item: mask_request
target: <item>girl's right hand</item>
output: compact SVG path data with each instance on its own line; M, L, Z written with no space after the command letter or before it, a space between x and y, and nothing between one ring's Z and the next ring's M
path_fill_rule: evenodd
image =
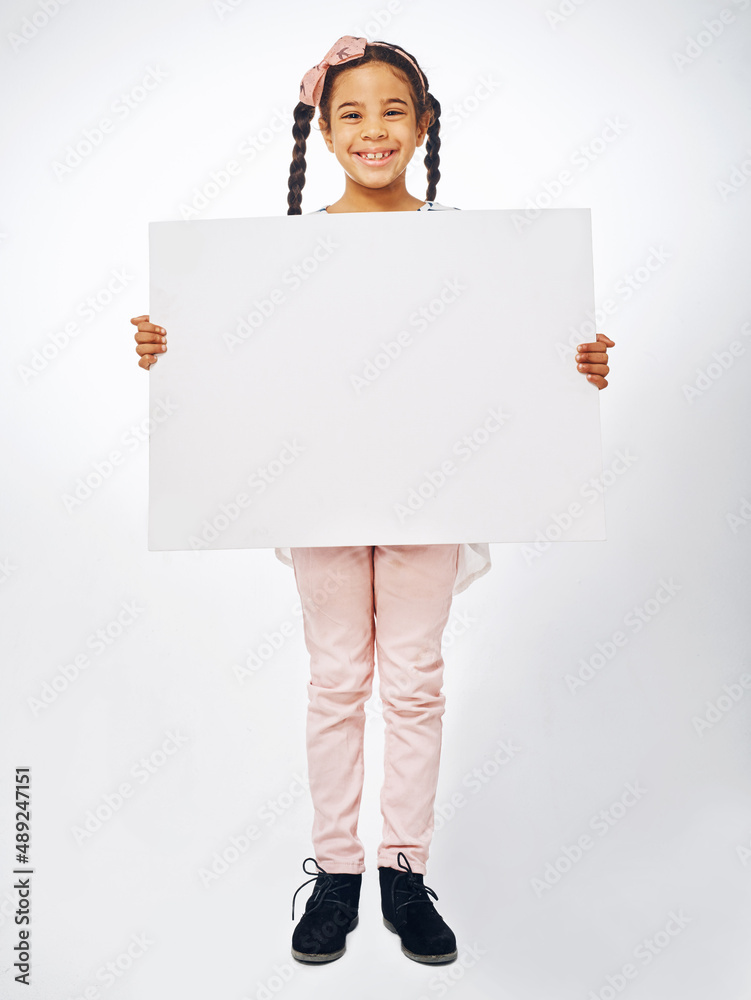
M138 328L134 336L137 343L136 352L140 355L138 365L147 370L158 360L158 355L166 350L166 330L149 322L148 314L131 318L130 322Z

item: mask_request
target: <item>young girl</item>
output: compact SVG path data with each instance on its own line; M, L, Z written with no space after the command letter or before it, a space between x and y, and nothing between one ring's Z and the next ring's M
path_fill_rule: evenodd
M356 926L365 853L356 831L363 780L364 705L371 695L376 650L385 730L384 783L381 795L383 834L377 855L384 924L400 936L402 952L417 962L443 964L457 959L456 937L431 903L438 895L423 883L432 832L444 710L442 640L453 597L491 567L487 544L277 549L277 556L292 566L302 603L305 641L311 659L307 736L309 781L314 810L313 839L315 858L306 858L302 868L316 883L292 938L292 954L299 962L329 963L344 954L346 934ZM288 214L299 214L305 178L305 149L316 107L325 144L345 170L345 190L339 200L318 211L345 212L451 210L434 201L439 178L440 104L429 91L428 79L408 52L389 44L344 35L302 80L293 129L295 143L289 179ZM579 345L576 366L599 390L607 385L609 338L597 333L597 342ZM148 369L166 349L166 332L144 316L134 317L139 365ZM427 201L415 197L406 190L406 168L426 137ZM304 867L310 860L317 867L314 873Z

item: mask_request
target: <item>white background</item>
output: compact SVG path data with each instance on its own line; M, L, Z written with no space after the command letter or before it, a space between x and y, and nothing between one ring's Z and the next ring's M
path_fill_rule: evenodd
M40 4L13 0L2 11L5 196L0 221L4 290L2 607L4 627L0 968L8 998L218 998L309 997L314 987L332 996L592 1000L749 996L751 803L749 797L748 584L751 484L747 439L751 305L748 294L751 153L749 5L695 0L559 0L540 1L448 3L407 0L366 29L385 3L239 4L222 13L207 0L116 3L71 0L45 21ZM426 880L458 938L460 961L440 972L408 961L380 920L375 862L382 727L377 698L369 704L361 834L368 848L360 923L343 959L325 968L302 968L290 958L290 902L309 852L312 811L304 784L307 662L292 573L268 551L147 553L147 447L130 431L147 421L148 377L137 365L130 317L148 310L147 223L172 219L235 157L244 167L198 218L284 214L292 142L289 116L303 75L343 33L398 42L419 59L443 108L439 202L464 208L592 207L597 307L609 310L597 325L613 339L611 385L600 393L609 541L542 546L494 545L492 571L456 600L446 636L446 712L436 828ZM33 768L33 986L13 984L12 778L15 765ZM341 170L313 130L303 211L337 200L343 189ZM115 126L79 164L58 178L53 165L110 114ZM74 831L125 783L133 793L95 833L77 840ZM259 838L206 887L199 877L255 824ZM106 462L113 451L118 461L85 501L66 507L65 496ZM592 845L552 886L535 891L535 882L568 868L563 852L587 833ZM601 665L574 693L565 682L584 661ZM19 46L10 39L35 12L39 27ZM125 115L111 106L130 93L148 96ZM501 740L518 751L501 767L491 760ZM424 195L424 171L410 169L409 190ZM232 667L259 663L242 684Z

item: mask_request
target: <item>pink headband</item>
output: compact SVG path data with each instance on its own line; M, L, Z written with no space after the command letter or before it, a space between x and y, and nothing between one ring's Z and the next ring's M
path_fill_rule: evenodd
M322 61L307 72L303 77L300 88L300 102L315 107L319 105L325 81L326 72L330 67L363 56L367 44L387 44L385 43L368 43L366 38L345 35L338 39L324 57ZM398 49L400 55L414 66L424 90L424 86L421 72L415 62L401 50ZM389 48L396 49L396 47L388 45Z

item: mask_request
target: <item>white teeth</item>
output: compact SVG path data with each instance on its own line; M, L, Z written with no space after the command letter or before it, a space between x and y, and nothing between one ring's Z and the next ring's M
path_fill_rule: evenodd
M390 153L374 153L376 154L368 153L364 153L362 154L358 154L365 158L370 159L380 159L386 156L390 155Z

